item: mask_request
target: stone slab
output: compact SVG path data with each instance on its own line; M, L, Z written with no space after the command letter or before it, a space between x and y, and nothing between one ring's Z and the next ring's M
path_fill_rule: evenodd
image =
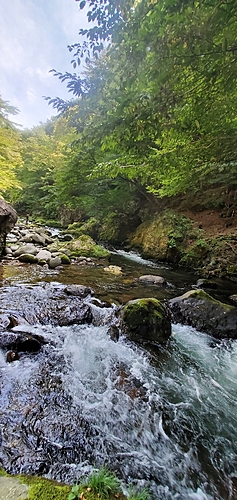
M4 476L0 476L0 500L27 500L28 498L28 490L29 490L28 486L23 484L16 478L8 477Z

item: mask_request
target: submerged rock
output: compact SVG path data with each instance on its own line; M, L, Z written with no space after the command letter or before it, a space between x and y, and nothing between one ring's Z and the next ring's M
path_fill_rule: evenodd
M36 353L41 349L41 345L47 343L42 337L40 338L36 336L30 334L26 332L19 332L15 331L17 332L12 332L0 333L0 347L4 349L9 349L9 353L27 352L32 353ZM12 361L16 359L11 359ZM9 359L6 360L10 361Z
M142 342L152 342L165 343L171 335L171 324L168 312L163 304L158 300L154 298L145 298L141 299L136 299L128 302L125 306L122 315L122 320L124 324L126 333L131 340Z
M160 286L162 286L166 285L166 281L163 277L155 275L143 275L138 278L140 282L147 284L152 284Z
M7 362L13 362L19 360L19 355L17 351L8 351L6 357Z
M119 330L117 326L115 325L111 325L108 330L107 334L111 337L109 338L115 342L117 342L119 339Z
M118 266L113 265L109 265L109 266L104 268L104 271L108 272L115 275L121 275L122 273L122 268Z
M85 297L91 293L91 289L90 288L83 285L79 285L76 284L72 285L68 285L64 290L64 292L68 295L83 297Z
M5 328L10 328L14 325L10 318L19 318L18 324L23 322L31 325L39 323L44 325L47 324L63 326L75 324L87 323L91 323L92 319L92 313L90 305L86 303L81 296L72 296L64 291L66 286L47 284L41 284L32 288L20 287L12 287L6 290L4 302L0 316L0 327ZM24 325L22 327L24 331Z
M210 334L214 337L219 339L224 338L237 338L237 311L236 307L223 303L213 298L201 289L186 292L185 294L170 300L169 304L173 317L174 321L192 326L202 332Z
M202 289L217 289L217 283L215 281L206 279L199 279L197 282L197 288Z

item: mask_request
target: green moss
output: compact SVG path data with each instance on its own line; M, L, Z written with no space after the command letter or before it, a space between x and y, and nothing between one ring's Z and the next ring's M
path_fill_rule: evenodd
M7 472L1 467L0 468L0 476L8 476Z
M80 238L79 238L68 243L67 246L71 251L73 256L80 256L100 258L107 258L111 255L110 254L106 249L101 246L96 244L94 240L91 237L87 235L81 235Z
M67 500L71 489L70 485L65 485L40 477L34 477L28 476L30 477L19 476L19 478L23 484L29 485L29 500Z
M18 259L19 260L24 263L29 263L33 264L34 263L38 263L38 258L31 254L23 254L19 256Z
M97 220L93 217L87 221L83 223L79 222L75 222L75 223L69 225L67 229L64 233L68 233L72 235L77 238L78 238L84 234L87 235L91 236L93 238L97 238L98 236L98 228L99 224Z
M73 223L68 225L67 231L66 229L64 232L70 232L72 230L79 229L82 225L82 223L80 222L75 222Z
M198 290L193 290L189 291L182 295L182 298L185 299L185 298L189 299L195 298L201 300L210 301L214 304L218 305L225 309L227 311L225 312L230 311L235 309L235 307L224 303L214 298L203 290L201 289L196 289Z
M62 264L69 265L71 263L70 259L67 255L63 254L60 255L60 256Z
M160 301L154 298L144 298L142 299L137 299L130 301L126 304L124 308L123 317L124 321L129 323L132 328L136 328L140 326L142 322L146 322L150 311L152 308L152 315L161 320L165 312L164 306L160 302Z
M162 261L177 262L182 256L188 244L190 238L190 234L194 232L192 222L191 220L170 210L167 210L162 213L157 214L152 221L147 221L141 224L137 229L131 242L132 246L139 248L145 258L155 258Z

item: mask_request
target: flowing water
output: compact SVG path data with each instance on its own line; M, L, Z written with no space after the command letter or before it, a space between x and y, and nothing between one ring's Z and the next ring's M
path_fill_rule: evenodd
M116 306L102 308L92 303L95 321L91 324L58 327L35 324L31 329L49 341L36 355L25 354L16 362L7 365L4 354L0 352L1 387L0 416L2 461L9 471L36 473L71 482L82 476L94 466L106 464L126 482L149 487L153 499L233 500L237 498L237 341L216 342L209 336L187 326L174 325L171 340L166 347L145 350L121 336L117 344L111 340L107 331ZM12 286L19 287L19 297L22 292L22 282L33 288L39 282L81 283L92 286L98 298L120 304L131 298L151 295L160 298L169 298L190 289L195 280L193 276L144 261L132 254L130 261L125 261L125 256L115 254L112 262L122 266L123 275L119 277L107 275L102 268L73 266L53 274L36 267L5 265L2 282L2 305ZM164 289L144 286L137 281L138 275L150 273L164 276L169 284Z

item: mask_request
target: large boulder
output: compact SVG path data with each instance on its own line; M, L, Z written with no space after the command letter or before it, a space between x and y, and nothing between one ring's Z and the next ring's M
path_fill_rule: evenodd
M67 248L71 251L72 255L73 256L77 257L82 256L100 258L109 258L110 256L110 252L101 246L96 244L94 240L89 236L85 235L83 235L79 237L79 238L72 241L67 244Z
M17 220L17 214L16 212L11 205L10 205L4 200L0 198L0 254L1 256L4 252L6 241L6 235L11 231L15 224Z
M186 292L185 294L170 300L169 304L174 321L192 326L202 332L210 334L214 337L219 339L224 338L237 338L237 308L221 302L215 299L201 289Z
M143 257L156 259L160 261L165 261L175 263L179 261L187 245L190 235L192 224L191 220L176 213L170 210L165 210L165 211L157 214L152 218L145 220L136 230L130 240L131 247L138 249Z
M28 244L19 247L14 253L14 257L19 257L20 255L27 254L35 255L38 254L39 250L33 244L29 243L26 243Z
M122 320L125 331L127 335L131 340L141 342L150 342L165 343L171 335L171 324L168 312L162 303L158 300L154 298L143 298L129 301L125 306L122 315Z

